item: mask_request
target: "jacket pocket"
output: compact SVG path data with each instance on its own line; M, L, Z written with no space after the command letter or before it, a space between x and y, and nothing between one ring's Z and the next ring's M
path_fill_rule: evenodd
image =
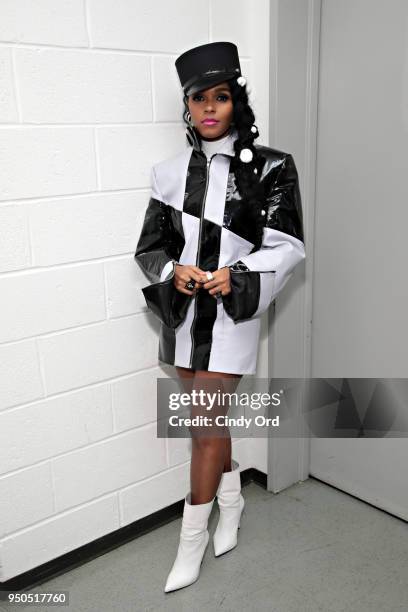
M160 320L165 326L175 329L182 323L186 316L190 302L193 296L179 292L174 285L174 276L175 264L173 267L173 273L171 277L163 281L151 284L142 289L147 306Z

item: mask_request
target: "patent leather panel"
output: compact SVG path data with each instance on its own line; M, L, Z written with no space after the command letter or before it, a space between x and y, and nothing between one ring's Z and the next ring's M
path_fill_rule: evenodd
M176 263L173 263L173 275L164 281L152 284L142 288L146 303L148 307L159 319L165 325L170 328L175 329L182 323L186 316L190 302L193 296L182 293L175 288L174 281L174 273Z
M253 207L251 207L247 198L241 196L236 185L236 181L234 172L230 171L228 177L223 222L223 227L251 243L254 244L254 239L256 232L256 215Z
M260 290L260 273L252 271L236 271L230 267L230 279L231 291L229 294L222 296L224 308L228 315L236 322L251 318L257 310L259 304Z
M143 225L134 256L135 259L147 277L152 282L159 281L162 269L169 260L173 259L178 261L185 244L184 236L182 233L182 229L179 211L176 211L171 207L156 199L151 197L146 211ZM180 231L175 231L176 226Z
M259 151L266 159L261 178L264 186L265 202L264 208L266 213L265 226L274 229L284 232L304 242L304 233L301 197L297 169L291 154L283 153L279 155L277 150L273 150L266 147L258 146Z
M183 211L198 218L200 217L203 203L203 194L205 189L206 177L206 159L204 154L197 153L193 152L190 158L187 172L183 207Z

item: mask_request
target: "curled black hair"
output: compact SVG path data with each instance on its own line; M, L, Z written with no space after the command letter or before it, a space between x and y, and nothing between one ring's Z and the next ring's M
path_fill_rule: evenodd
M237 83L237 77L225 81L230 89L233 105L233 126L237 132L237 138L234 143L235 156L231 161L230 171L234 172L237 188L242 199L248 201L253 218L256 233L254 246L251 252L259 249L262 243L264 222L262 211L264 201L260 179L262 170L265 160L254 145L254 140L260 136L255 121L255 115L249 103L246 85L242 86ZM250 149L253 156L251 162L243 162L240 158L241 149ZM183 120L189 126L187 116L188 110L188 96L184 96L184 105ZM197 129L193 127L197 139L201 144L201 136ZM256 127L254 133L250 128Z

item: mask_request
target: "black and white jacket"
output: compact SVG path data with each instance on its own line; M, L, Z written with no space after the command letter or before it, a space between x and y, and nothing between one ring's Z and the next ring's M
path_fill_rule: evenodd
M195 369L238 374L255 374L256 370L261 315L276 297L293 273L295 267L305 256L301 199L297 171L292 155L266 146L254 145L265 161L260 178L264 186L264 203L262 212L264 223L262 247L251 253L255 243L255 227L248 203L238 192L230 162L235 153L232 145L238 134L233 130L228 146L207 160L197 141L180 153L153 166L151 170L151 193L134 258L151 283L142 289L147 305L161 320L158 359L165 363ZM203 287L192 297L176 290L173 280L175 263L196 265L204 271L213 271L229 265L231 274L231 294L214 298Z

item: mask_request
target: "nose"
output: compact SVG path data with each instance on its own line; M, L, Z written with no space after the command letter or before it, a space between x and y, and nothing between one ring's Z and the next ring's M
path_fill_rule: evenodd
M213 104L212 102L208 102L205 108L206 112L211 111L213 110Z

